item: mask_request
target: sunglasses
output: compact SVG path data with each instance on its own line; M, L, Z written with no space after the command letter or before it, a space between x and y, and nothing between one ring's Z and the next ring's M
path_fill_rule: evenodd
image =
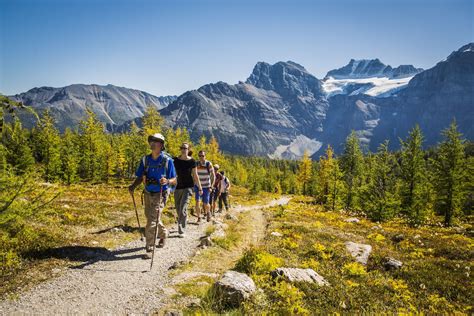
M205 157L205 155L199 155L199 157Z
M190 148L184 147L180 147L181 150L187 150Z

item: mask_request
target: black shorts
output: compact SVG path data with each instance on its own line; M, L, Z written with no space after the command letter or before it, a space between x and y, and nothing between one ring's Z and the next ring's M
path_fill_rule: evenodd
M213 188L213 189L210 195L210 204L212 204L212 203L217 201L219 193L219 192L217 188Z

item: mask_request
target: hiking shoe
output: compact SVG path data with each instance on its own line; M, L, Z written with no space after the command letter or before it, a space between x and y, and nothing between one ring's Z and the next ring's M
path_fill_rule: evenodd
M181 238L185 238L185 234L186 233L182 232L178 234L178 237Z
M161 238L159 241L158 246L157 244L157 248L163 248L165 245L165 239Z
M148 260L146 259L151 259L152 257L152 251L148 251L148 249L144 255L143 254L143 259Z

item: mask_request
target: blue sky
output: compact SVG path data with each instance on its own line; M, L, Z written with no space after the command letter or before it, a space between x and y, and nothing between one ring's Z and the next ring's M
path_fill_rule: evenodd
M23 92L38 86L58 87L76 83L112 84L146 91L156 95L179 94L207 83L219 81L234 83L247 78L257 61L275 62L291 60L299 63L319 78L323 78L327 71L343 66L352 58L377 58L389 65L412 64L418 67L429 68L466 43L474 41L474 9L472 0L362 0L304 1L294 0L282 1L256 0L250 1L200 0L128 0L0 0L0 93L8 95Z

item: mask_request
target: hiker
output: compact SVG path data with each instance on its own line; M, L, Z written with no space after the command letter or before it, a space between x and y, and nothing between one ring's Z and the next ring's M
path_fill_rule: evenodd
M223 204L225 205L226 213L229 209L229 205L228 200L229 191L231 186L230 181L225 175L225 171L221 171L220 173L221 175L221 179L218 185L219 195L219 211L217 212L222 212Z
M158 230L159 240L158 247L164 247L167 233L161 219L163 209L169 194L168 186L172 185L176 185L176 172L172 158L164 152L165 148L165 139L162 134L156 133L148 137L148 141L151 150L151 154L144 156L140 162L135 174L137 179L129 186L129 190L132 194L138 185L144 182L145 217L147 221L145 229L146 247L145 259L151 259L151 254L155 241L155 229L158 224Z
M175 168L177 173L177 185L174 194L175 202L178 218L178 236L181 238L185 237L184 233L187 221L187 211L190 200L193 194L194 182L197 186L199 195L203 195L203 191L199 179L196 167L196 161L191 157L192 153L189 147L189 144L185 142L180 147L181 154L173 159Z
M211 214L214 216L217 202L219 194L218 186L220 179L221 181L222 176L218 171L220 167L218 164L214 164L214 172L216 177L214 182L214 186L212 188L210 195Z
M200 223L201 222L200 211L200 202L202 199L203 205L203 212L207 217L207 221L210 221L211 217L210 210L210 191L214 184L215 179L215 175L213 167L211 163L205 159L206 155L205 151L202 150L198 152L199 159L196 163L196 167L200 185L201 185L201 192L197 184L195 186L196 213L196 215L198 218L197 222Z

